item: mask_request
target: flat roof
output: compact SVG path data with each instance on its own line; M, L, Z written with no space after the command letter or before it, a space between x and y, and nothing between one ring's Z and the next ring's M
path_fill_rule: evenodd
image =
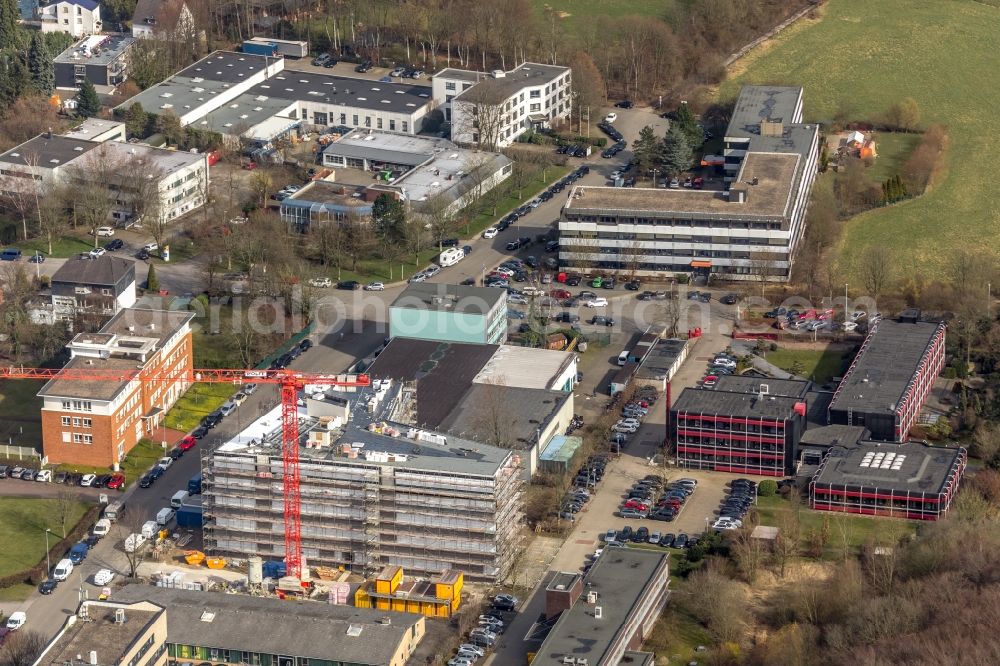
M803 94L803 88L799 86L760 86L746 85L741 88L726 133L726 137L758 136L760 121L781 121L785 125L795 122L794 113Z
M107 65L123 55L136 41L133 37L121 34L115 34L105 35L101 34L86 37L65 50L54 58L54 63L96 65Z
M116 141L108 141L99 144L109 157L115 157L123 161L141 159L155 164L156 168L162 171L164 176L168 175L202 161L206 159L204 153L194 153L187 151L158 148L144 144L133 144Z
M866 413L893 414L915 377L920 364L939 331L944 329L944 324L927 322L903 322L882 319L870 330L861 350L841 382L830 405L830 409L839 411L850 410Z
M499 347L494 345L465 344L397 337L379 354L368 372L372 377L392 379L397 382L417 381L417 398L416 423L432 428L438 427L462 399L471 387L476 376Z
M441 283L418 282L409 284L392 303L390 307L414 310L430 310L486 316L506 297L506 292L500 289Z
M411 613L391 612L311 601L294 602L255 596L163 588L141 585L128 585L115 592L116 600L137 601L147 600L167 608L167 641L174 644L226 649L236 646L247 652L288 655L310 659L339 661L369 665L389 666L401 643L409 643L415 626L423 622L423 616Z
M760 392L762 386L766 386L767 395L796 398L800 400L805 399L812 383L807 380L762 378L756 377L747 377L735 375L724 375L719 377L715 390L752 394Z
M184 78L192 80L215 81L225 83L239 83L254 75L264 71L267 66L274 63L277 59L264 56L230 51L216 51L189 66L167 79Z
M367 202L363 196L353 196L357 194L363 194L365 187L336 182L318 180L311 182L280 203L284 206L296 202L302 206L311 205L318 203L336 205L349 208L368 209L372 208L372 202Z
M560 434L553 437L546 448L539 455L539 461L553 461L568 464L571 460L573 456L583 443L583 437L563 435Z
M482 79L490 76L490 74L476 71L456 68L446 68L434 74L434 79L445 79L458 80L468 82L476 82Z
M575 354L571 352L507 345L501 345L477 374L474 380L477 383L488 383L505 386L538 389L561 390L563 386L553 386L554 380L564 375L569 368L576 360Z
M103 144L81 139L58 135L41 134L5 152L0 155L0 162L4 162L48 169L60 167Z
M247 93L310 103L337 105L363 109L412 114L431 102L431 88L424 86L381 82L377 80L363 79L295 70L284 70L251 88Z
M639 622L642 618L632 617L638 611L637 604L649 588L667 584L665 573L669 553L629 548L606 548L585 577L583 593L570 609L563 612L538 650L533 663L544 666L563 664L563 657L568 656L587 659L592 666L612 666L605 659L612 644L623 630L627 622ZM588 592L595 592L603 614L600 620L594 617L594 605L588 604L585 599Z
M498 94L505 100L524 88L544 86L571 70L567 67L557 66L529 62L523 64L508 72L502 77L496 78L490 74L481 74L480 83L489 87L491 92ZM455 97L460 100L463 95L468 95L470 91L475 90L478 86L473 86Z
M957 447L940 447L914 441L903 443L886 443L862 441L849 445L838 445L830 449L814 480L816 484L857 486L934 494L943 493L950 478L957 474L965 455L964 449Z
M572 187L565 208L566 213L601 215L615 212L628 215L639 213L655 218L673 218L679 215L699 214L726 218L757 217L781 218L790 212L792 189L801 158L798 153L750 153L744 158L741 181L757 178L757 185L747 185L748 194L745 203L730 201L725 192L711 190L648 188L626 188L587 186L577 185Z
M514 387L491 384L473 384L437 428L443 431L474 439L504 438L509 446L524 450L534 443L539 430L543 430L558 413L570 395L566 392Z
M116 121L96 118L88 118L74 128L64 133L64 136L77 139L88 139L91 137L106 133L110 130L125 127L125 123Z
M124 607L126 622L122 623L115 622L116 609L123 607L117 603L108 605L98 602L85 602L89 620L75 622L64 630L49 646L36 663L57 666L77 663L88 664L90 651L96 651L98 664L107 665L116 664L127 651L146 631L150 624L166 611L162 608L147 610L128 606Z
M862 426L851 426L835 424L812 428L807 428L803 433L799 441L799 445L804 445L820 447L843 446L853 445L866 436L867 429Z
M412 202L423 202L436 196L441 195L455 201L471 190L479 187L484 179L498 172L511 163L510 159L503 155L489 152L459 149L452 144L452 148L436 154L428 161L417 166L394 181L392 185L402 191L407 199ZM470 177L473 170L482 169L480 178Z
M677 339L657 339L655 344L635 371L635 377L642 379L665 379L671 368L684 351L688 341Z
M685 412L689 414L719 415L732 417L763 418L782 420L790 418L794 415L794 406L804 400L778 396L768 396L761 398L753 394L698 388L685 388L671 408L671 412Z
M445 139L393 133L389 132L357 128L324 147L323 153L410 166L417 166L427 161L437 153L458 150L456 145Z
M192 127L208 129L225 134L233 134L238 129L242 129L241 135L274 117L287 112L294 105L293 101L275 98L262 98L256 95L242 94L226 104L206 114L199 119L191 123ZM288 118L284 118L288 123L294 125L301 121Z

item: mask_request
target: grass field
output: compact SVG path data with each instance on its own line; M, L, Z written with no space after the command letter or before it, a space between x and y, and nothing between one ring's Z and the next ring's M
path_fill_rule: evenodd
M64 500L17 497L0 497L0 536L5 546L0 551L0 576L4 576L30 567L38 563L45 555L45 532L46 526L56 534L49 537L50 547L62 536L63 526L60 516L60 503ZM70 500L65 524L67 532L80 520L87 508L86 502Z
M41 400L35 395L45 382L29 380L9 380L0 382L0 443L7 444L9 440L15 445L40 448L41 440L41 421L40 416Z
M832 377L841 376L849 360L844 358L844 353L839 350L802 350L780 349L778 351L766 352L765 360L788 372L796 362L802 365L802 376L811 379L819 384L827 383Z
M539 17L548 18L550 10L554 10L565 31L569 33L579 34L587 30L593 31L600 26L600 17L616 17L629 16L654 17L668 20L674 12L675 6L687 4L689 0L531 0Z
M182 396L168 413L164 421L166 427L184 432L188 432L198 426L202 418L218 408L236 392L236 388L232 384L221 383L217 384L195 384Z
M158 441L150 439L142 440L126 454L125 460L121 463L120 471L124 473L126 478L126 484L130 485L151 468L157 460L165 454L160 442L158 431L151 436ZM63 471L81 473L108 474L110 467L94 467L71 464L61 464L51 469L55 471Z
M878 158L874 164L866 170L866 174L873 182L882 183L890 177L901 173L903 165L912 153L920 140L920 134L894 133L880 133L877 138Z
M24 241L14 245L20 248L25 256L34 254L36 251L44 255L59 258L66 258L81 253L89 252L94 246L93 239L82 235L78 237L72 236L53 239L51 256L48 252L48 241L43 238L35 238L28 241ZM102 239L102 246L107 241Z
M830 120L839 108L851 109L851 115L860 119L878 116L891 103L910 95L920 104L923 124L943 123L952 139L945 177L924 197L861 215L848 222L840 250L846 279L855 278L854 259L866 245L883 244L891 247L898 256L898 273L921 272L929 276L941 276L953 249L978 247L1000 256L1000 214L983 194L994 189L992 170L983 166L983 157L1000 150L1000 117L994 112L1000 105L1000 74L991 58L982 56L1000 49L1000 8L969 0L938 2L903 0L832 0L824 6L822 21L805 21L782 34L773 45L753 52L738 65L740 74L722 86L722 97L733 97L742 83L804 85L804 118L814 121Z

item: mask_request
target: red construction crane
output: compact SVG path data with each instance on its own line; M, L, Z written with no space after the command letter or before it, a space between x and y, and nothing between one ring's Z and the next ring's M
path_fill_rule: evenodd
M297 394L305 385L312 384L346 387L364 387L370 385L370 378L365 374L353 375L303 372L291 369L275 370L225 369L196 369L189 371L171 372L144 371L139 369L111 370L96 368L70 368L54 369L8 367L0 369L0 379L37 379L67 381L100 381L129 382L137 379L144 382L177 382L230 383L238 385L246 383L273 384L280 386L282 413L282 449L286 568L289 576L301 579L301 518Z

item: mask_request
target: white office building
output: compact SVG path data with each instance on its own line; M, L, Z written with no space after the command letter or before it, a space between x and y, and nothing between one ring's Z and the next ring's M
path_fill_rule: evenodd
M716 275L728 279L755 279L788 280L797 245L802 238L809 197L817 166L819 147L819 126L801 123L802 88L751 86L742 89L725 136L725 175L718 187L665 189L573 186L559 222L561 266L652 277L666 273L695 273Z

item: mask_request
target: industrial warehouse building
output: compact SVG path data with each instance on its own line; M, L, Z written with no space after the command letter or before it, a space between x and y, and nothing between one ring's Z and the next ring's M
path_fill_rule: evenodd
M496 581L508 573L518 553L517 530L520 523L522 482L518 452L402 424L416 408L397 382L374 380L371 389L349 392L311 390L300 413L301 533L303 558L307 565L342 566L363 574L372 574L387 566L402 567L417 575L434 576L450 569L462 572L469 581ZM253 423L237 437L216 449L204 462L204 537L206 549L215 553L280 559L285 556L280 405Z
M722 376L714 390L700 389L685 389L671 407L668 426L670 441L675 443L678 465L689 468L770 476L783 476L793 472L796 460L796 446L806 428L809 382L792 380L764 380L732 376Z
M725 175L718 187L664 189L573 186L559 222L560 237L559 260L563 267L583 267L640 276L660 276L663 272L712 274L731 279L761 279L787 280L797 245L803 233L809 196L816 170L819 151L819 125L801 123L802 89L797 87L747 86L742 89L726 134Z
M904 442L945 362L945 324L918 321L919 313L910 313L899 321L883 320L876 323L869 332L861 348L837 389L829 408L829 424L864 426L875 440Z

